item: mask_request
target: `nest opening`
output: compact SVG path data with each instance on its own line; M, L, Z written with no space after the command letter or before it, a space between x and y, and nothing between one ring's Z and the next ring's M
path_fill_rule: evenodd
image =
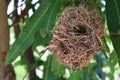
M66 46L61 42L61 47L64 54L68 54L69 52Z
M87 29L85 27L78 25L75 27L74 26L74 31L73 29L74 34L78 36L81 35L86 35L87 33Z

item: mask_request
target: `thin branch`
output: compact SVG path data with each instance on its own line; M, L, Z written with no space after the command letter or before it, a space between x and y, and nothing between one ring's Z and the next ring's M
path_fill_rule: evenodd
M27 75L28 75L29 71L33 69L34 68L35 68L36 65L39 61L41 57L47 50L47 49L44 50L39 53L40 54L38 59L34 64L32 67L31 65L31 67L27 72L23 78L22 80L24 80Z

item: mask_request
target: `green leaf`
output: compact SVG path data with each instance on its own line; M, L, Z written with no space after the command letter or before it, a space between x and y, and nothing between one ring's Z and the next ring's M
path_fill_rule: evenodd
M48 34L44 37L41 36L39 31L38 31L35 36L34 42L33 43L33 47L32 45L34 51L36 47L37 46L42 45L43 46L47 46L52 38L52 34L50 33Z
M98 76L97 78L99 79L100 78L101 80L105 80L106 74L102 71L102 68L99 67L94 70L96 71L96 74ZM98 77L100 77L98 78Z
M75 4L79 4L80 2L80 0L62 0L62 5L65 7L75 3Z
M89 77L87 72L85 70L83 74L82 80L89 80Z
M51 68L52 55L50 55L47 59L47 60L44 65L44 69L43 80L56 80L56 76L52 73Z
M46 35L50 33L54 26L56 21L56 17L60 10L61 2L60 0L54 1L56 0L52 1L54 4L49 8L47 12L48 12L49 16L47 16L45 17L46 21L43 23L41 28L40 29L41 38L42 36L43 38L47 36ZM56 5L55 3L56 1L57 3Z
M120 44L120 33L119 35L120 27L120 0L109 0L111 1L107 0L106 1L106 12L107 20L108 28L110 32L110 35L113 45L118 57L118 61L120 65L120 57L119 59L120 55L120 48L119 50Z
M112 41L111 41L110 37L107 37L105 38L106 42L106 53L109 54L110 54L109 59L110 64L111 66L115 66L116 65L118 61L117 56L117 54L113 47Z
M60 6L60 2L61 4L60 0L47 0L43 1L43 5L42 3L41 5L38 9L28 21L25 26L23 30L20 34L20 35L13 45L11 47L9 51L8 52L6 59L5 64L8 64L12 62L20 55L25 52L25 51L32 43L34 39L34 35L36 31L41 30L39 29L46 26L49 27L54 26L55 20L53 21L51 20L51 16L55 18L57 14L58 11L59 13ZM54 13L55 12L57 13Z
M82 74L80 70L78 68L76 71L72 72L70 78L67 80L80 80L81 78L81 74Z
M59 78L64 75L65 71L65 66L64 65L59 63L56 58L56 56L53 56L52 59L51 67L51 71L57 76L59 77L57 78Z
M26 4L27 6L31 6L31 4L32 0L26 0Z
M115 50L110 54L110 60L109 58L110 64L111 66L115 66L117 63L117 56Z

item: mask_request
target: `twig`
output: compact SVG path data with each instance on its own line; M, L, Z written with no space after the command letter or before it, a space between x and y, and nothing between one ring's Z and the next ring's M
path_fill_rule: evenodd
M47 49L44 50L39 53L40 54L38 59L34 64L27 72L23 78L22 80L24 80L27 75L28 75L29 71L33 69L39 61L41 57L46 51Z

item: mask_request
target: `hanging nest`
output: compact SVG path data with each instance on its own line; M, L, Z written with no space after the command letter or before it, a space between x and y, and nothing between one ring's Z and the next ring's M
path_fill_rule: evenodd
M101 40L104 36L103 24L100 16L97 10L96 10L90 7L92 6L85 3L83 3L76 6L71 6L65 9L62 15L61 19L56 28L53 34L53 38L49 46L48 45L48 49L54 51L57 58L59 62L64 64L72 68L72 69L81 68L88 65L88 63L93 57L96 54L101 50L104 48Z

